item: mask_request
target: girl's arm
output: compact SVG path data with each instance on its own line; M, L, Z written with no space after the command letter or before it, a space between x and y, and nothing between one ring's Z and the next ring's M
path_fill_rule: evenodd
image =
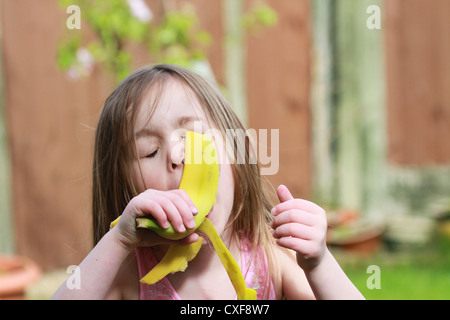
M353 285L329 251L326 245L326 232L327 228L326 215L323 209L311 202L299 199L294 199L287 188L285 186L281 186L276 190L281 203L275 206L272 211L274 218L272 225L274 231L273 233L279 245L295 251L297 255L297 263L303 270L307 280L314 294L317 299L362 299L364 298L354 285ZM287 298L301 298L295 293L299 292L292 286L300 284L294 279L290 279L293 281L283 281L283 285L288 287L283 288L287 294ZM299 271L295 272L301 278ZM294 293L289 297L288 293Z
M334 300L353 299L365 299L359 291L348 278L332 255L327 249L320 263L316 267L311 270L305 271L306 276L316 298L319 299Z
M59 288L52 298L57 299L104 299L110 296L115 286L114 281L123 262L136 247L145 246L151 246L163 244L188 244L198 240L198 235L193 233L181 240L173 241L162 238L150 230L136 230L136 218L141 216L152 215L162 227L168 226L170 222L179 233L195 226L193 215L195 207L184 190L159 191L149 189L132 199L123 212L119 221L115 227L107 233L103 237L79 266L81 284L79 289L72 289L65 283Z
M79 288L72 288L65 283L57 290L51 299L88 299L86 300L105 299L111 291L114 280L122 263L129 254L129 249L122 245L117 234L119 229L111 229L100 241L79 266L80 285Z

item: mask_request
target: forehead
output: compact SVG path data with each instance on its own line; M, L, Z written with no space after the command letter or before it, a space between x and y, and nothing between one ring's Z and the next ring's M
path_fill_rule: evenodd
M170 78L155 86L148 88L143 98L136 115L135 124L135 132L146 126L162 126L171 124L181 118L194 117L201 119L206 119L205 113L198 98L189 86L175 79Z

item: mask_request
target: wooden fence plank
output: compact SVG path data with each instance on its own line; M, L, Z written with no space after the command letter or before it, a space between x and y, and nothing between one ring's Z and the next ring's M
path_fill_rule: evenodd
M279 170L276 175L267 176L273 185L284 184L290 188L294 196L307 198L311 196L311 146L309 96L310 69L310 38L309 1L282 1L272 0L266 2L278 12L279 20L277 26L264 31L261 36L255 35L249 36L247 58L249 118L249 127L257 129L279 130Z
M386 26L387 101L389 140L389 158L392 163L415 166L419 165L450 164L450 93L450 43L449 39L450 29L450 20L447 16L450 12L450 2L446 0L436 0L431 3L418 0L395 0L385 2Z
M57 71L55 57L58 38L63 30L64 22L67 17L54 1L2 1L2 13L6 103L6 108L11 150L13 186L13 207L17 249L18 253L36 260L44 269L72 264L78 264L91 247L90 187L93 131L87 127L94 127L104 98L109 90L108 83L97 70L91 79L77 82L70 82L63 73Z

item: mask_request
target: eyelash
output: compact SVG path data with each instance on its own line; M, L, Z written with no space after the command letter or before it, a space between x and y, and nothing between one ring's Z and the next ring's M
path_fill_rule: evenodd
M151 153L144 157L147 158L154 158L156 156L158 149L156 150L155 151Z
M156 150L149 154L144 157L146 158L154 158L156 155L158 151L158 149L156 149ZM183 141L185 141L186 137L185 133L184 135L180 136L180 140Z

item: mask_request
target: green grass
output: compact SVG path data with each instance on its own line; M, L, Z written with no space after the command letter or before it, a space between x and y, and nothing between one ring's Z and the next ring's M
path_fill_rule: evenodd
M420 268L412 266L408 267L388 267L384 268L380 265L380 275L381 289L369 289L366 283L370 274L356 271L347 272L348 276L366 298L370 300L374 299L397 300L436 299L450 299L450 271L439 268Z
M429 299L438 300L450 300L450 239L446 238L437 238L425 247L405 250L390 251L384 250L370 256L361 256L339 252L336 257L349 278L367 299L402 300L425 300ZM379 268L380 289L369 289L367 283L368 279L374 274L366 272L369 265L377 265Z

